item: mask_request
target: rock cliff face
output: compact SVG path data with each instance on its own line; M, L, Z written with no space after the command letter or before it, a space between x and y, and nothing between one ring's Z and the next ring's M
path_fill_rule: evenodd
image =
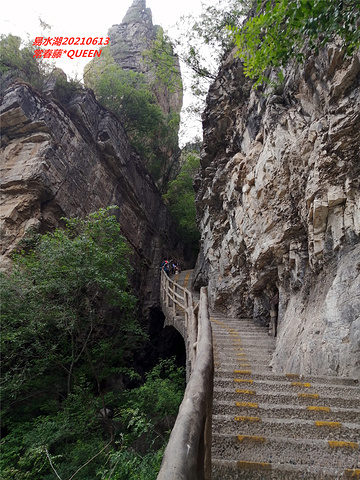
M126 134L121 124L111 113L100 106L90 91L85 91L74 98L66 109L60 104L37 93L27 84L19 82L11 86L3 96L0 108L2 130L1 157L1 174L2 194L0 207L2 238L1 256L3 267L18 242L28 228L34 227L41 232L53 229L59 225L61 216L84 216L102 207L119 205L118 214L123 231L134 250L133 263L137 272L132 282L148 307L157 304L159 295L158 268L164 255L182 256L182 248L169 215L159 193L136 152L131 148Z
M125 70L132 70L136 72L145 74L148 82L151 86L157 98L159 104L165 114L172 112L180 113L182 105L182 86L180 68L178 57L174 54L173 57L173 65L174 79L171 91L156 78L156 69L157 65L150 63L144 57L144 53L152 48L157 37L157 33L160 27L153 25L151 8L146 8L146 0L134 0L123 19L121 24L114 25L109 29L108 34L110 38L110 50L116 64Z
M309 58L303 68L288 68L284 85L276 91L255 92L243 74L242 65L232 52L224 63L215 82L210 89L203 119L204 141L201 157L201 170L195 184L197 191L197 212L202 238L197 270L197 284L208 283L212 305L231 314L253 317L255 322L270 326L273 334L277 334L277 345L272 367L277 371L313 374L347 375L360 378L360 64L360 55L345 60L341 52L332 46L318 56Z

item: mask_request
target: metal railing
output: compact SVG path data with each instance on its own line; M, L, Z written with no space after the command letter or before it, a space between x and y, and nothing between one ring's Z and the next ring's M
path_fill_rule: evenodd
M212 334L208 306L207 287L201 287L199 304L194 307L192 292L174 282L162 270L161 275L161 304L168 323L175 322L177 318L184 325L183 334L187 350L188 366L188 381L182 402L180 406L176 421L164 454L160 471L156 480L211 480L212 409L214 364L213 366L213 353Z

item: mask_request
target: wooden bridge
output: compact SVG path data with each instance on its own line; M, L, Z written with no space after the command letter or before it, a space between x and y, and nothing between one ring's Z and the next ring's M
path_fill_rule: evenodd
M186 347L188 383L175 425L165 452L158 480L236 480L240 479L277 480L330 480L350 478L360 479L360 388L357 380L338 377L300 377L294 373L274 374L269 365L275 346L275 339L263 328L246 319L230 318L215 312L209 313L206 288L201 289L200 298L191 291L192 270L169 279L164 273L162 277L161 301L167 324L173 325L183 335Z

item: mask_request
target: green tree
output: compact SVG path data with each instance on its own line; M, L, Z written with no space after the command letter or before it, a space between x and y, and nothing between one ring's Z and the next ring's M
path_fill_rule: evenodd
M83 219L66 219L66 229L39 237L33 250L17 256L11 277L2 275L2 305L3 333L1 340L3 378L2 382L3 404L5 411L13 401L20 402L30 396L47 396L52 389L54 395L69 395L83 374L96 385L98 393L101 394L100 381L126 364L126 359L142 333L133 315L135 299L129 290L128 275L130 271L129 256L130 251L114 215L109 215L109 209L103 209Z
M31 41L25 42L19 37L10 35L0 35L0 77L1 81L0 92L7 88L13 81L19 78L32 85L33 88L48 95L49 93L61 103L65 105L70 101L73 96L83 89L80 83L77 79L71 79L68 81L66 75L61 69L55 68L55 63L47 59L37 59L33 58L34 52L34 47Z
M176 51L191 73L191 88L196 98L201 97L203 100L207 93L209 85L216 77L220 64L223 59L224 55L233 45L233 41L229 26L233 27L238 26L249 10L250 6L252 0L218 0L216 3L210 0L202 4L202 10L200 15L196 16L192 14L182 17L178 25L178 33L176 41Z
M128 283L130 249L121 232L119 223L109 207L89 215L84 219L64 219L65 227L47 235L32 234L27 237L10 273L1 275L2 327L1 345L2 440L1 471L3 480L53 480L101 478L146 479L155 478L171 421L166 423L166 429L161 427L163 417L176 414L184 389L184 374L169 362L163 362L148 374L145 383L131 392L110 391L120 374L130 376L134 353L144 338L134 313L135 301ZM115 412L114 418L99 413L105 409Z
M178 59L174 52L173 44L171 40L161 27L158 27L156 38L152 45L152 47L143 53L144 63L149 66L151 70L155 73L151 88L157 97L176 93L180 96L182 96L182 82L181 75L179 71Z
M41 90L44 85L45 76L50 72L53 67L51 63L42 59L36 60L33 58L34 50L30 42L26 43L19 37L10 34L0 36L0 70L1 84L6 86L12 81L17 78L21 78L30 83L37 89Z
M65 228L56 230L53 234L33 235L24 245L26 249L17 255L11 275L1 274L2 325L1 348L1 381L3 426L8 432L3 443L4 478L37 479L48 471L51 452L56 452L58 443L63 445L61 453L69 462L69 470L95 454L103 443L99 435L98 410L105 407L105 381L127 369L135 349L144 336L134 314L135 298L130 291L128 275L131 270L129 261L130 249L120 230L119 224L109 207L89 215L86 219L65 219ZM76 454L64 445L78 442ZM66 461L61 469L66 470Z
M170 182L168 192L163 197L173 217L177 223L180 235L184 242L190 246L194 252L198 252L198 244L200 237L196 222L195 193L193 186L194 178L200 167L199 153L193 150L185 151L185 159L179 174L176 179Z
M358 0L256 0L257 7L255 15L248 19L241 27L231 26L238 49L238 54L244 62L244 74L256 80L255 87L268 79L266 71L270 68L277 68L284 67L291 59L302 63L310 52L317 54L320 48L333 40L350 56L360 45L360 31L359 27L360 13L360 6Z
M166 440L172 427L183 397L185 386L185 369L176 367L172 359L162 361L146 374L146 381L139 387L125 392L121 397L121 404L115 412L114 420L120 420L125 427L122 436L123 448L113 452L110 456L110 464L103 472L102 480L151 480L155 480L159 471Z

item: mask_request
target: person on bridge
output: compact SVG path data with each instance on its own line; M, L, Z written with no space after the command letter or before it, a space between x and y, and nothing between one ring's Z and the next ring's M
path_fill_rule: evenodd
M174 274L178 274L182 271L181 270L180 266L177 260L176 259L172 261L172 273Z
M160 270L164 270L164 271L169 277L170 271L170 267L169 260L167 259L165 259L162 263L160 267Z

